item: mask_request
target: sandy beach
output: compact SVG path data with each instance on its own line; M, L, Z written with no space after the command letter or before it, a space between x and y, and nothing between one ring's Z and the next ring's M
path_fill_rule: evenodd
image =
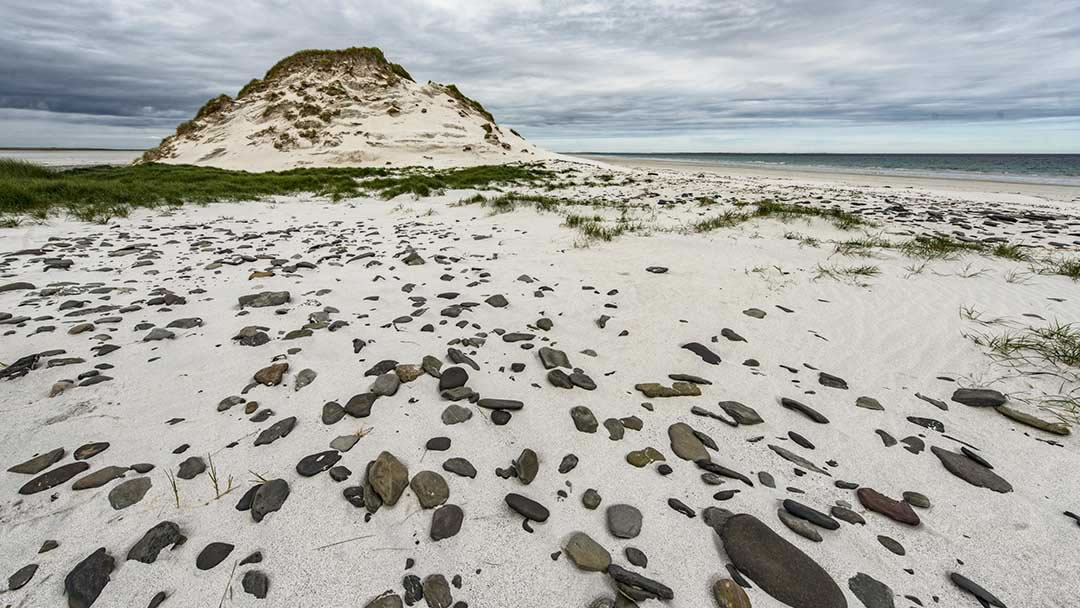
M1065 424L1076 413L1052 400L1077 390L1074 371L1028 353L1025 361L1003 361L975 338L1075 322L1080 314L1076 281L1039 265L1075 251L1080 231L1075 192L969 182L909 183L618 162L547 161L558 183L446 192L430 197L324 199L298 195L254 202L139 210L101 225L61 218L0 229L0 359L3 363L0 457L4 470L61 447L56 466L90 465L41 492L19 492L45 471L0 474L0 573L38 564L32 583L0 597L9 606L62 606L65 575L101 546L117 563L95 606L142 606L164 592L167 606L366 606L386 590L407 596L413 575L472 607L612 606L617 595L612 578L581 565L608 561L630 569L671 591L667 606L713 606L712 583L755 568L753 556L738 555L736 513L751 514L776 534L753 538L776 551L794 547L821 567L754 575L746 590L754 606L869 605L978 606L976 598L949 577L957 572L1010 606L1069 606L1080 589L1067 539L1076 537L1080 449ZM1024 260L962 250L941 255L898 245L928 235L1023 246ZM387 452L408 469L395 475L377 511L354 497L373 491L371 462L388 463ZM237 503L280 479L290 490L259 523ZM162 521L176 525L152 563L126 557ZM506 501L516 493L548 510L546 521L529 523ZM765 198L805 210L731 220ZM212 542L231 546L216 568L195 567ZM639 532L607 511L620 503L640 513ZM446 505L461 508L460 529L442 539ZM114 490L138 478L150 481L137 499ZM101 485L74 491L72 483L103 469ZM71 453L96 442L108 448L83 461ZM644 568L628 564L631 547L648 557ZM785 499L819 512L814 525ZM171 481L213 461L218 490L206 470ZM420 471L431 471L445 483L417 483ZM475 476L462 476L454 457L471 463ZM599 546L567 545L582 532ZM268 584L265 601L243 590ZM976 407L962 389L982 389ZM728 211L726 223L701 224ZM15 363L38 355L20 374ZM38 555L48 539L60 546ZM258 551L261 562L238 564Z
M1062 185L1051 183L1039 183L1036 177L1025 180L1001 178L985 175L945 177L928 177L846 172L838 168L823 168L811 171L804 168L774 165L757 167L735 166L720 166L712 164L603 155L573 155L574 157L599 161L610 165L641 169L669 169L682 172L702 172L728 176L786 179L802 184L813 183L835 183L866 187L915 188L929 191L963 193L969 196L976 193L1000 196L1030 196L1051 200L1080 202L1080 186Z

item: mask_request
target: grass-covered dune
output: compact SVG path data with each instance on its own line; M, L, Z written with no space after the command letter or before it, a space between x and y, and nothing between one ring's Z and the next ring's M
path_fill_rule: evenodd
M387 199L402 194L425 196L441 190L478 188L499 184L531 182L546 177L550 172L529 165L495 165L436 171L413 169L359 168L307 168L276 172L253 173L185 165L148 164L56 170L21 161L0 159L0 221L15 222L26 216L41 218L64 211L89 222L124 215L134 208L209 202L255 200L269 196L307 193L339 199L375 193Z

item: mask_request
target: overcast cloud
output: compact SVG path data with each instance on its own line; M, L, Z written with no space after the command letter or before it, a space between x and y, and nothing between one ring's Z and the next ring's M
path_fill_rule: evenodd
M844 0L593 0L582 2L547 0L396 0L389 2L334 0L91 0L0 0L0 146L55 146L150 147L212 96L235 91L281 58L299 49L377 46L421 81L453 82L531 140L560 150L657 151L1080 151L1080 1L969 0L906 1Z

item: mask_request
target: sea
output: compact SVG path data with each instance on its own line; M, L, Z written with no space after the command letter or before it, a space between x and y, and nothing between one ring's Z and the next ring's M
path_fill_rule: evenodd
M723 166L754 168L783 168L811 172L961 179L981 179L997 181L1073 186L1080 186L1080 154L837 154L805 153L795 154L773 153L609 153L580 153L578 154ZM0 149L0 158L16 158L56 168L72 168L99 165L127 165L140 157L143 151L137 150L67 149Z
M804 153L797 154L767 153L581 153L589 155L750 168L784 168L809 172L844 173L895 176L962 179L981 179L1009 182L1080 186L1080 154L838 154Z

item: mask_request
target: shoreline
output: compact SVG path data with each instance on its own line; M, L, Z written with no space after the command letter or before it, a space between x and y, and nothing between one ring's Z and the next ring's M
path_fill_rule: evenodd
M706 172L722 176L766 178L785 178L805 183L841 183L852 186L927 189L935 191L970 192L993 194L1024 195L1061 201L1080 201L1080 185L1073 185L1024 182L995 179L991 176L939 176L935 177L886 174L862 173L840 169L824 170L778 166L751 167L713 164L687 161L635 158L611 155L578 155L564 154L564 157L602 162L610 165L629 168L650 170L661 169L682 172Z

